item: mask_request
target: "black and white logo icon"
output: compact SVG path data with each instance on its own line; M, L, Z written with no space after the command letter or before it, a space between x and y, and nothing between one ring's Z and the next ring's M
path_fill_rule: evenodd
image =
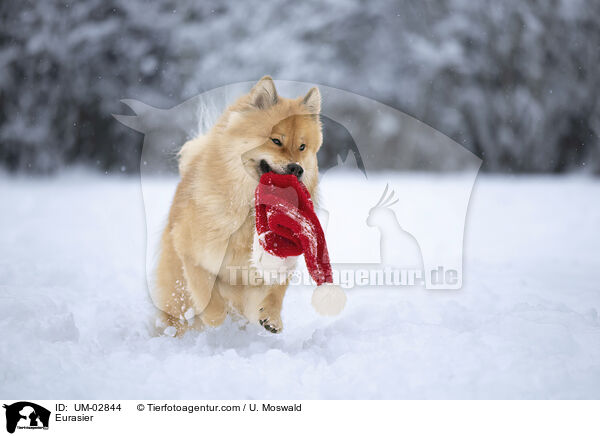
M45 408L34 403L22 401L7 405L2 405L6 410L6 430L10 433L14 433L16 429L48 429L49 421L51 412Z

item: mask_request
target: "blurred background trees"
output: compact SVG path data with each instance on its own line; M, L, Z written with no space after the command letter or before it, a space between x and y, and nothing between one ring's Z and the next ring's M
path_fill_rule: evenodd
M268 73L277 79L295 80L332 86L379 100L427 123L484 158L484 170L502 172L600 172L600 73L600 2L577 0L488 0L320 1L226 2L208 1L85 0L76 2L49 0L0 3L0 163L9 170L49 173L78 162L106 171L131 172L138 171L142 137L114 120L110 114L127 112L119 99L131 98L166 109L209 89L234 82L255 80ZM393 128L380 131L390 139L379 142L376 165L382 168L404 133ZM324 134L327 141L336 144L347 133L337 126Z

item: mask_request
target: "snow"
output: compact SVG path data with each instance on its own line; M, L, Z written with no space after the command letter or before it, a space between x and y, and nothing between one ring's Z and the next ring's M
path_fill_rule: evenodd
M80 172L44 179L1 176L0 259L0 397L9 398L459 398L598 398L600 387L600 288L597 281L599 267L600 180L583 177L479 177L472 198L465 231L464 284L462 290L432 291L409 288L347 289L348 301L343 313L335 318L320 317L310 306L312 286L290 288L283 305L284 332L274 336L258 326L243 326L231 321L216 329L190 333L181 339L154 335L154 311L146 287L145 265L146 231L140 179L114 176L104 178ZM422 174L369 175L381 181L372 195L376 202L386 181L417 186L439 183L439 177ZM174 180L156 178L152 183L159 192L170 193ZM328 201L328 211L336 210L335 198ZM361 235L352 236L360 250ZM453 175L443 176L450 187Z

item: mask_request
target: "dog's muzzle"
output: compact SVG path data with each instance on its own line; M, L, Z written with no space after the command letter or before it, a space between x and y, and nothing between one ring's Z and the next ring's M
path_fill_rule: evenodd
M259 171L260 175L264 174L268 172L272 172L282 174L291 174L295 176L300 180L305 170L299 164L295 163L291 163L286 166L284 173L274 170L271 166L266 160L262 159L259 164Z
M259 171L261 175L269 172L273 171L271 167L266 160L265 161L264 159L260 161L259 166Z

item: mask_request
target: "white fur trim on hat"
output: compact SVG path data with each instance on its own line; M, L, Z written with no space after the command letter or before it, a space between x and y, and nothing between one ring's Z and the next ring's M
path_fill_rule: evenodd
M298 256L291 256L284 258L272 255L266 251L260 243L258 234L254 231L254 236L253 245L250 262L251 266L259 273L266 285L285 283L289 275L295 268Z

